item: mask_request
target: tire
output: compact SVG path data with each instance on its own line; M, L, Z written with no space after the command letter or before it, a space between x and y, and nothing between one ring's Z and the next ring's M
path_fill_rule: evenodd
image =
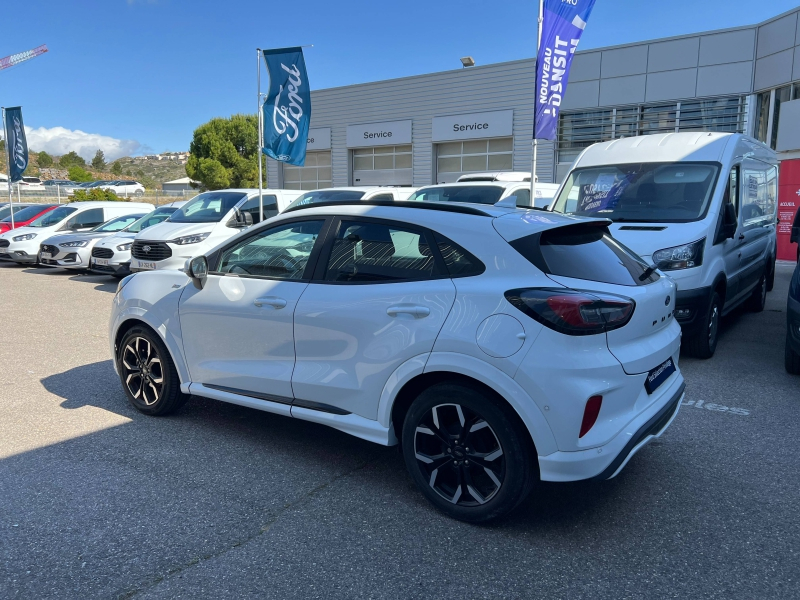
M763 273L747 302L747 308L752 312L758 313L763 311L765 307L767 291L768 290L767 279L767 275Z
M407 468L425 497L442 512L455 519L473 523L484 523L505 515L525 499L539 479L538 466L528 432L512 410L476 387L466 384L445 382L432 386L421 393L411 405L405 419L402 432L402 449Z
M121 382L128 400L134 408L147 415L160 416L171 414L181 408L188 399L188 395L181 393L179 378L174 364L166 347L159 337L149 328L142 326L135 326L126 333L118 347L116 361Z
M794 351L791 345L788 331L785 344L785 368L788 373L795 375L800 375L800 354Z
M136 197L142 197L144 194L144 192L140 190L137 190L132 194Z
M774 258L770 264L770 268L767 277L767 286L766 288L767 292L771 292L774 288L776 269L776 262Z
M704 327L700 331L689 337L683 342L683 346L686 352L691 356L702 359L710 359L714 354L717 346L719 325L721 317L722 307L722 302L718 292L713 292L706 315Z

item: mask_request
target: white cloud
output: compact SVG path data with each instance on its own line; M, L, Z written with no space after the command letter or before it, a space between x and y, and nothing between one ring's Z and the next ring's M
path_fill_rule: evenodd
M93 158L98 149L102 150L108 162L124 156L129 156L143 149L142 144L135 140L123 140L99 134L88 133L78 130L71 130L61 127L46 128L42 127L36 129L25 126L29 149L36 152L45 151L52 155L63 155L71 151L75 151L87 161Z

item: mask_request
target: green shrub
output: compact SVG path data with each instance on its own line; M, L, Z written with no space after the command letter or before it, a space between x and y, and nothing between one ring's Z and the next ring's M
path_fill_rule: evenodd
M92 188L88 190L84 189L76 189L70 200L71 202L84 201L124 201L124 199L117 196L117 194L112 190L100 188Z
M88 182L95 181L91 174L86 171L86 170L79 166L73 166L68 169L69 180L77 182Z

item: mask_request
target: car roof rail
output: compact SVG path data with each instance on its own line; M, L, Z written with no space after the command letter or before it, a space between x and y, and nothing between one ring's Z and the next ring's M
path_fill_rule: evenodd
M493 217L490 213L468 205L456 203L413 201L371 200L360 200L355 200L329 201L313 203L288 208L281 214L309 208L340 206L380 206L429 210L472 215L476 216Z

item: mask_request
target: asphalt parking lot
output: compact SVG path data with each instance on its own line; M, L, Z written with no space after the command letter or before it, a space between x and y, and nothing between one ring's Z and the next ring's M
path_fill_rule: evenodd
M618 478L602 483L545 484L513 514L492 526L471 526L440 516L415 488L396 449L380 447L318 425L197 398L172 418L146 418L128 405L112 366L107 345L107 324L115 279L0 264L0 597L7 598L683 598L797 598L800 594L798 543L800 539L800 451L796 442L800 411L800 379L784 372L785 305L792 264L779 264L775 288L760 315L740 311L724 320L717 355L709 361L681 359L688 388L685 403L668 433L636 455Z

